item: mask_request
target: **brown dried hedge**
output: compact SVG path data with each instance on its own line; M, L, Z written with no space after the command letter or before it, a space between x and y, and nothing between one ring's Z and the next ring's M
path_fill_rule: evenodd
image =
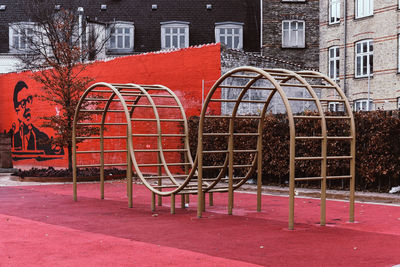
M360 190L386 191L390 187L399 185L400 163L400 126L399 111L374 111L372 112L355 112L356 136L356 187ZM278 115L269 114L265 119L265 125L263 133L263 184L288 184L289 166L289 130L287 116L282 114ZM296 136L313 136L320 135L320 124L314 120L303 119L296 121ZM320 161L298 161L296 165L296 177L302 177L319 176L320 168ZM296 142L296 156L320 156L320 140ZM348 135L350 128L349 124L342 120L327 121L328 136ZM349 160L328 160L328 175L345 175L349 173ZM328 141L328 155L350 155L350 141ZM213 119L205 122L205 132L227 132L229 123L227 119ZM189 122L189 139L192 153L196 153L199 117L190 117ZM227 137L219 136L204 140L204 150L210 150L223 149L227 144ZM236 122L235 132L257 132L257 121L243 119ZM238 137L234 139L236 149L244 149L248 147L255 147L256 138ZM209 154L204 160L206 165L217 165L225 161L225 156L220 154ZM328 186L332 188L348 188L348 182L340 180L328 180ZM248 164L253 158L240 153L235 159L235 164ZM319 181L302 182L297 185L318 186ZM212 172L205 175L214 175Z

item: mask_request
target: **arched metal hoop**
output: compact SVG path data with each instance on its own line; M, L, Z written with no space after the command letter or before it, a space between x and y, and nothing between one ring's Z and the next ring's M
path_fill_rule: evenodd
M290 188L289 209L289 230L294 228L294 213L295 181L321 180L321 226L326 224L326 185L327 179L350 179L350 221L354 221L354 178L355 136L354 119L349 103L340 88L326 76L316 72L297 72L281 69L263 69L252 67L240 67L227 72L215 83L206 99L201 113L198 136L199 141L197 150L199 175L198 182L198 191L208 192L223 191L229 192L228 214L232 214L233 204L233 191L238 188L250 178L253 173L257 171L258 199L257 210L261 210L262 158L262 132L265 115L275 94L279 95L288 118L290 135L290 154L289 165L290 171L289 184ZM316 177L296 177L296 161L321 161L320 175ZM296 124L297 120L316 120L320 125L321 132L314 136L296 136ZM327 176L327 165L328 160L350 160L350 173L346 175L334 176ZM321 144L321 154L314 156L302 156L296 154L296 143L319 140ZM350 128L346 135L338 136L327 136L327 124L327 120L347 120ZM327 152L327 145L329 141L349 141L351 146L350 155L330 156ZM212 132L205 132L205 124L209 121L217 118L224 118L229 120L229 128ZM258 122L258 131L253 133L243 132L235 126L235 122L242 119L252 119ZM204 146L210 139L219 136L227 136L227 146L218 150L206 151ZM204 162L210 153L225 155L225 162L219 166L212 165L207 166ZM340 103L344 115L324 115L330 103ZM246 149L238 148L235 139L244 137L249 139L253 137L256 141L250 142ZM244 153L252 160L250 164L237 164L234 160ZM198 217L201 217L204 203L203 194L199 194L198 201ZM217 176L204 178L204 172L209 169L218 169ZM296 110L301 103L307 103L311 110ZM230 106L230 109L223 111L222 114L214 111L224 106ZM254 107L250 109L238 112L243 105ZM208 182L209 186L204 186L204 179ZM221 181L228 182L221 185ZM297 94L302 91L301 97Z
M277 105L275 98L281 99L281 109L287 114L290 135L289 182L290 191L289 202L289 229L294 229L294 213L295 181L321 180L321 226L326 224L326 185L328 179L350 179L350 222L354 221L355 134L354 118L349 104L343 92L333 81L321 73L307 71L297 72L281 69L263 69L252 67L239 67L224 74L212 87L204 103L200 117L196 158L193 162L189 149L188 127L184 110L178 98L169 88L161 85L116 84L98 83L88 88L82 96L76 109L73 130L73 155L74 199L77 200L77 167L100 167L101 197L104 198L104 168L112 166L125 166L127 170L129 206L132 207L132 174L133 168L143 184L152 191L152 210L155 210L155 195L159 196L158 204L161 205L161 196L171 196L171 214L175 211L175 195L182 195L182 207L185 207L185 199L191 194L198 194L197 214L200 218L205 207L205 194L209 192L211 205L213 192L229 192L228 213L232 215L233 205L233 192L256 175L257 179L257 210L261 212L262 156L263 145L262 135L265 117L272 104ZM320 161L321 166L319 177L296 177L296 165L297 161ZM328 177L327 172L329 160L348 160L350 165L349 174ZM296 142L320 141L321 154L313 156L296 154ZM319 123L320 132L312 136L304 136L295 131L299 120L312 120ZM327 149L330 141L339 142L350 142L350 155L329 155ZM328 121L344 120L349 126L349 130L339 136L327 134ZM77 165L77 156L81 154L99 154L99 163ZM99 127L99 136L77 136L77 126ZM76 141L81 139L87 142L93 141L100 144L99 150L76 150ZM249 132L237 127L236 122L245 119L258 124L257 132ZM206 123L216 119L226 120L226 127L207 133ZM126 153L126 161L121 163L107 163L105 155L111 153ZM125 149L108 149L105 140L119 139L126 142ZM226 147L207 149L207 143L212 142L214 138L226 138ZM332 103L341 109L341 113L325 114ZM124 134L120 136L112 135L112 127L124 127ZM97 114L78 123L79 113ZM219 155L220 162L209 160L210 155ZM185 174L176 174L178 167L184 167ZM180 158L185 158L184 162L169 160ZM241 158L248 158L247 162L237 162ZM168 144L176 144L170 148Z

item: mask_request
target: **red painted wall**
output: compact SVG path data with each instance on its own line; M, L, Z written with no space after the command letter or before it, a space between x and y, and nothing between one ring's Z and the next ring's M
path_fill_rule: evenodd
M185 108L186 116L199 115L201 109L202 93L202 80L206 81L206 90L220 77L220 48L219 44L200 46L167 53L153 53L123 57L105 62L97 62L88 68L88 75L94 78L96 82L150 84L161 84L167 86L175 92ZM14 89L19 81L24 81L29 89L20 91L31 95L40 94L40 84L30 79L29 72L0 75L0 86L1 90L0 99L0 132L7 131L15 127L14 132L18 132L18 117L13 100ZM28 151L25 146L24 152L31 152L27 154L19 155L15 149L14 157L19 160L14 160L14 167L25 168L38 167L42 166L67 167L67 149L64 155L56 148L51 148L49 153L43 153L43 149L39 147ZM57 114L59 108L40 101L35 96L32 103L27 103L31 115L30 122L36 129L36 136L44 134L50 138L55 135L52 129L41 127L40 116L46 115ZM98 161L97 156L85 157L85 164L90 164ZM117 144L110 144L112 148L124 146L124 142ZM113 161L124 160L122 155L119 159L109 159Z

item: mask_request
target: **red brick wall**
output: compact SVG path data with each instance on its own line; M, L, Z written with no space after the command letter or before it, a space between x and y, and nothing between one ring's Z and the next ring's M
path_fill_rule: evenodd
M88 75L94 78L96 82L151 84L162 84L172 89L181 101L184 107L187 116L198 115L201 109L202 87L202 80L206 81L207 87L211 87L213 81L217 80L220 76L220 45L216 44L190 48L168 53L153 53L123 57L105 62L95 62L88 70ZM9 131L13 125L19 125L13 102L14 88L18 81L23 81L28 85L30 94L41 94L40 85L29 78L29 72L5 74L0 76L0 86L1 90L0 99L0 132ZM68 162L65 148L65 155L57 155L38 158L36 155L19 156L19 160L13 162L15 167L26 168L43 166L66 167ZM55 135L51 129L41 127L40 116L45 115L56 114L59 108L40 101L35 97L31 107L31 123L42 132L46 133L50 137ZM90 164L98 161L96 156L85 159L85 164ZM109 160L118 162L125 159L121 158ZM120 147L121 144L110 144L114 147Z

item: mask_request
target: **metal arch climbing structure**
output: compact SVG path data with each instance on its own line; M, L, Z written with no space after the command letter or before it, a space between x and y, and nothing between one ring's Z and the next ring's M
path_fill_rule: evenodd
M263 69L252 67L239 67L224 74L212 87L204 103L199 122L198 143L196 158L192 160L189 148L187 123L184 110L179 100L171 90L161 85L116 84L98 83L88 88L82 97L76 109L73 133L74 200L77 198L76 181L78 167L100 167L101 197L104 198L104 168L108 166L126 166L127 170L129 207L132 207L132 166L144 185L152 191L152 209L155 210L155 196L159 195L159 206L162 196L171 196L171 214L175 211L175 195L182 195L182 207L184 207L184 197L194 193L198 195L197 213L200 218L205 208L205 194L209 192L211 205L213 192L228 192L228 214L232 214L234 191L257 173L257 210L261 212L262 155L263 146L262 134L265 116L274 98L279 97L288 117L290 135L289 182L289 230L294 228L295 181L321 180L321 226L326 224L326 185L328 179L350 179L350 221L354 221L354 197L355 131L353 114L345 95L337 85L327 77L319 73L310 71L294 72L282 69ZM320 176L310 177L296 177L296 163L305 161L321 161ZM302 120L312 120L318 122L320 131L314 136L296 135L296 125ZM296 155L296 143L320 141L321 151L319 155ZM331 160L349 160L349 175L328 175L329 164ZM331 140L350 143L350 155L328 155L328 144ZM340 136L329 134L327 127L329 121L345 120L350 129ZM76 143L79 139L100 141L100 148L96 150L76 150ZM97 153L101 162L94 164L78 165L76 155ZM78 125L99 127L100 136L77 136L76 130ZM258 124L257 132L248 132L236 126L236 122L244 119L251 120ZM126 163L105 163L105 155L110 153L126 153ZM213 132L207 132L206 124L213 119L222 119L228 122L224 127ZM106 149L104 141L113 139L126 140L124 149ZM213 141L213 138L225 138L226 147L209 149L206 144ZM109 135L106 128L125 126L123 136ZM77 122L81 112L98 113L102 114L81 122ZM183 153L184 162L168 162L173 156L166 156L170 153ZM324 114L332 103L343 110L340 114ZM135 127L135 123L146 123L154 132L140 132L140 127ZM168 144L174 144L173 138L183 138L183 147L168 147ZM185 166L185 174L175 175L173 166ZM218 155L220 162L207 163L207 159L211 154ZM166 112L167 118L161 117L165 109L171 110L176 109L177 113ZM302 103L310 111L298 110L298 103ZM157 159L157 162L140 162L142 159ZM244 153L248 160L244 163L239 160ZM123 114L116 123L116 116L110 114ZM245 140L245 146L237 139ZM184 127L179 131L178 124Z
M76 108L73 129L73 171L74 199L77 200L77 168L100 167L101 198L104 198L104 168L114 166L125 166L127 170L127 191L129 202L129 207L132 207L132 163L136 174L141 180L153 193L153 210L155 194L162 196L174 195L183 189L189 187L190 178L198 174L192 167L193 161L189 150L187 121L182 105L174 93L167 87L159 85L116 84L96 83L87 89L82 96ZM99 136L77 136L77 130L78 126L99 127ZM94 164L77 164L77 155L98 154L98 162ZM126 161L121 163L106 163L105 154L126 153ZM105 147L105 140L125 140L127 146L123 149L109 149ZM186 162L169 162L166 154L182 154ZM174 166L185 166L186 175L173 175L170 169ZM170 117L172 113L175 118L161 118L159 109L168 109L177 111L173 113L168 112ZM78 122L80 113L100 114L102 116L92 116L89 120ZM178 139L180 144L183 137L183 147L165 148L168 144L177 142L169 142L173 139ZM111 127L124 128L124 135L112 135ZM77 150L77 140L89 142L85 145L89 150ZM152 133L135 131L136 128L153 129ZM149 171L158 174L145 176L143 169ZM185 182L179 182L177 178L186 178ZM100 145L99 149L93 149L98 142ZM148 162L154 159L158 162ZM135 127L138 123L142 127ZM142 163L141 159L148 159ZM122 118L116 115L123 114ZM89 143L94 140L93 144Z
M344 94L338 86L327 77L319 73L308 71L296 72L280 69L263 69L251 67L239 67L226 73L214 84L205 101L200 118L198 137L198 192L212 191L221 180L229 181L225 188L218 187L219 191L229 191L228 214L232 214L233 202L233 191L241 186L248 179L253 172L257 172L257 210L261 211L262 157L262 132L265 115L272 100L277 92L280 97L289 121L290 141L289 176L289 229L294 229L294 213L295 181L321 180L321 226L326 224L326 189L327 179L350 179L350 215L349 221L354 221L354 199L355 133L354 120L351 108ZM321 161L320 175L313 177L296 177L296 163L300 161ZM319 122L321 132L315 136L302 136L296 135L296 124L300 120L315 120ZM296 155L296 142L321 141L321 155L308 156ZM350 160L349 174L343 175L327 175L328 162L332 160ZM330 140L350 142L350 155L328 155L327 147ZM203 149L207 137L226 136L228 140L225 149L209 151ZM345 120L349 126L349 130L340 136L327 134L327 121ZM226 130L211 133L205 132L204 124L208 121L217 118L224 118L230 121ZM258 131L253 133L243 132L235 127L235 122L242 119L253 119L258 121ZM224 163L220 166L205 166L204 159L210 153L226 154ZM235 139L242 136L257 139L251 143L253 147L242 149L237 149ZM342 107L342 115L325 115L330 102ZM251 164L244 165L235 163L236 155L241 153L250 154ZM211 167L219 170L218 174L211 178L204 178L203 172ZM216 104L228 106L224 114L214 115L213 110ZM308 108L311 112L294 111L298 102L308 103ZM201 217L204 203L203 194L198 195L198 217ZM302 97L295 95L299 90L303 89ZM251 107L246 114L246 105ZM203 185L204 180L208 182L209 186ZM236 175L237 172L245 175Z

